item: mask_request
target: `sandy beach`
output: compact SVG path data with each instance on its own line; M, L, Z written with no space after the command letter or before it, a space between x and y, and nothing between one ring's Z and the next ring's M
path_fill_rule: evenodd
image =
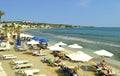
M120 11L118 10L120 7L120 0L103 0L88 0L33 0L1 0L0 3L0 76L120 76L120 20ZM60 42L62 44L56 44Z
M55 76L64 76L64 74L60 69L60 67L58 67L50 66L45 63L41 62L41 59L45 58L43 57L50 58L54 59L54 57L51 53L50 55L51 51L47 49L43 51L46 53L46 56L32 56L32 54L27 53L31 51L19 52L14 50L14 46L11 46L11 50L9 51L1 51L0 54L13 54L17 56L17 59L14 60L28 60L30 64L31 62L33 65L32 69L33 68L41 69L40 70L40 74L46 74L48 76L52 76L50 75ZM11 60L0 60L0 61L2 64L2 66L7 74L7 76L16 76L15 73L16 70L15 69L13 70L10 65L11 64L9 64ZM74 63L70 61L62 61L65 63L69 66L77 66L75 65L79 63ZM91 76L95 76L93 75L92 74L95 74L91 72L91 74Z
M44 52L47 54L44 56L32 56L32 54L28 53L31 51L29 50L20 52L15 50L14 47L14 45L11 45L11 49L8 51L0 51L0 54L13 54L18 57L17 58L17 59L14 60L28 60L30 64L31 62L33 65L32 69L33 68L41 69L40 70L39 74L46 74L48 76L52 76L50 75L55 76L64 76L64 74L60 69L60 67L58 67L50 66L46 63L41 62L42 59L46 57L47 58L55 59L56 58L52 55L50 50L48 49L43 49L43 53ZM96 72L95 67L92 66L92 62L96 59L92 59L92 60L86 63L78 62L72 62L68 60L63 60L63 62L64 62L66 66L78 66L78 65L80 66L78 72L78 76L96 76ZM2 60L1 58L0 62L2 63L2 66L7 74L7 76L16 76L15 71L18 70L17 68L16 70L11 68L10 64L9 64L11 60ZM112 60L109 58L104 58L111 66L114 71L116 72L116 76L119 76L120 75L120 71L119 68L120 70L120 65L118 65L120 62ZM89 66L89 70L88 71L84 71L82 67L83 65L87 65ZM71 53L73 51L69 51L68 49L65 49L66 54L67 53ZM51 45L53 44L49 44L49 46ZM93 55L91 56L95 57L97 56L93 56ZM91 53L89 54L91 55ZM1 74L0 76L2 76Z

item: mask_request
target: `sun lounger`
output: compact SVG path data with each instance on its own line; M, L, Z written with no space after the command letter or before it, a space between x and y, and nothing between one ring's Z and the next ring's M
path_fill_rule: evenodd
M28 70L24 70L25 73L32 72L34 74L39 73L41 71L38 69L32 69Z
M100 71L102 71L102 67L98 67L97 69L96 67L97 74L102 74L105 75ZM117 74L113 71L111 72L110 70L108 76L111 76Z
M40 74L38 75L33 75L36 76L48 76L45 74Z
M1 54L0 57L12 56L15 56L12 54Z
M116 72L112 71L113 72L109 72L109 74L107 76L112 76L116 75ZM105 74L104 74L100 72L97 73L102 76L106 76Z
M10 46L11 45L7 44L4 46L0 46L0 50L6 51L4 50L8 51L10 48Z
M44 53L40 53L36 51L32 53L37 56L45 56L46 54Z
M0 47L0 50L4 50L3 51L8 49L5 47Z
M45 56L46 54L41 53L37 53L36 56Z
M26 51L26 49L24 47L20 46L16 46L16 50L19 51Z
M36 46L33 46L33 49L36 50L40 50L40 48Z
M22 74L24 76L34 76L34 74L39 73L40 70L38 69L30 69L28 70L18 70L17 73L18 75Z
M5 54L0 56L2 57L0 58L5 59L16 59L18 57L13 55L14 54Z
M18 57L16 56L7 56L2 59L16 59Z
M20 64L24 64L28 63L28 60L14 60L10 61L10 64L15 65Z
M18 64L14 66L13 65L13 69L24 68L29 68L33 66L34 65L29 63L27 64Z

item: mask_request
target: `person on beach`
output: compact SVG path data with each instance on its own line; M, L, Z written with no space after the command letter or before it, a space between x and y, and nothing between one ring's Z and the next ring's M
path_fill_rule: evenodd
M97 70L102 70L104 67L105 66L107 65L105 60L103 60L96 66Z
M74 68L70 68L64 65L60 65L60 66L64 73L65 72L67 75L72 76L78 76L77 72L78 68L78 67L75 66Z
M101 61L99 66L102 66L100 68L102 69L99 69L101 73L105 75L106 76L108 76L111 71L112 73L112 68L109 66L107 64L105 60L103 60Z
M101 71L104 75L109 76L110 73L112 73L112 68L109 66L105 66L103 70Z
M34 44L30 44L31 53L32 51L33 53L34 48Z
M101 66L106 66L107 65L105 60L103 60L100 62Z
M40 50L39 48L38 52L40 54L44 53L43 52L40 46Z
M43 43L45 42L41 42L41 48L43 49L47 49L48 45L48 43L47 42Z

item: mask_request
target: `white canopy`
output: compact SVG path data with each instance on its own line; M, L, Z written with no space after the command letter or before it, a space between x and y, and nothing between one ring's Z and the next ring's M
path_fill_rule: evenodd
M63 45L63 46L68 44L61 42L58 43L56 43L55 46Z
M34 38L33 37L35 36L29 35L27 33L26 37Z
M83 48L83 47L77 44L71 44L73 45L69 45L68 47L75 48Z
M102 56L106 56L111 57L115 54L111 54L113 53L107 51L103 49L104 50L100 50L93 52L96 54Z
M64 48L57 46L52 46L48 47L50 50L55 51L60 51L64 50Z
M9 33L7 33L7 37L10 38L11 36L11 34Z
M25 37L25 34L24 33L20 33L20 37Z
M31 40L32 41L28 41L27 44L39 44L39 41Z
M81 51L78 51L78 52L66 55L72 60L75 61L81 61L86 62L93 58L94 57L92 57L85 53Z
M21 32L20 37L30 37L30 38L34 37L34 36L22 33Z

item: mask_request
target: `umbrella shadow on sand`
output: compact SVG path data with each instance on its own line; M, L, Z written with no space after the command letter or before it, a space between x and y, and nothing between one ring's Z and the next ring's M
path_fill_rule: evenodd
M31 52L23 52L23 54L29 55L33 55L32 54Z

